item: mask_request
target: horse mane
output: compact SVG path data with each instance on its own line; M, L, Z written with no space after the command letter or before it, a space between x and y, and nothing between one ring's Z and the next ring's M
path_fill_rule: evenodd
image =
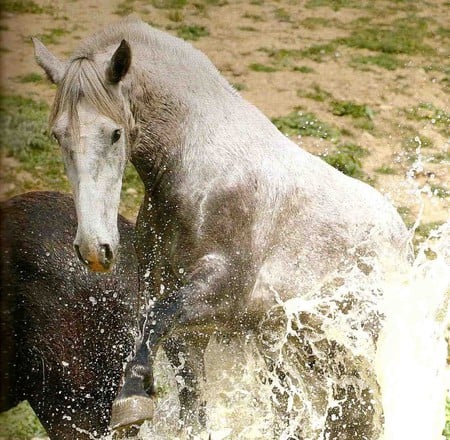
M99 68L94 59L96 53L109 46L120 43L121 39L136 42L148 43L151 28L137 18L129 17L87 38L74 53L70 59L66 72L58 87L49 120L50 126L54 125L61 113L67 110L69 117L69 131L76 140L79 135L78 131L79 121L77 111L77 106L81 98L84 98L102 114L127 128L128 134L135 123L130 112L125 111L124 105L113 95L105 84L104 73Z
M130 129L132 126L132 116L127 114L122 103L114 96L111 93L105 85L102 73L94 61L87 58L78 58L71 61L61 82L58 87L50 117L50 126L54 125L57 119L62 112L67 110L69 118L69 131L74 138L78 139L78 130L79 122L77 110L77 105L82 97L84 98L102 114L119 124Z

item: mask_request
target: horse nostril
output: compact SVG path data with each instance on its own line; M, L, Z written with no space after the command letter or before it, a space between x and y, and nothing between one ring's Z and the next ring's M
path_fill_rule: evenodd
M101 244L103 245L100 245L101 252L102 252L106 263L111 263L113 260L113 253L111 249L110 245L106 244Z
M80 245L74 244L74 249L76 254L78 258L82 263L87 264L88 262L82 257L79 246Z

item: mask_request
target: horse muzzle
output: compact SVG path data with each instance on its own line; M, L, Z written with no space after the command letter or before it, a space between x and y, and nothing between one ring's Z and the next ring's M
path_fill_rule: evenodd
M114 264L115 260L115 253L112 249L112 246L108 244L102 244L98 245L95 249L89 248L90 249L85 249L80 245L78 243L74 243L74 249L77 256L80 261L93 272L109 272L112 268Z

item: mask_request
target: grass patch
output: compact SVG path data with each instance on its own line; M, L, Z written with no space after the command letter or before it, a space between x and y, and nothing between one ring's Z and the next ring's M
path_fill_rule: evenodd
M322 62L325 57L335 54L337 48L337 44L335 41L325 44L321 44L313 45L307 48L300 51L300 56L311 59L317 62Z
M430 184L429 186L432 194L437 197L440 198L445 198L450 197L450 190L444 186L435 184Z
M232 83L233 88L238 91L247 90L247 86L245 84L241 83Z
M261 15L246 13L241 17L246 18L255 21L265 21L264 19Z
M292 59L299 58L301 55L301 51L294 49L265 49L265 48L260 50L266 52L273 62L277 64L285 65L289 64Z
M345 144L340 146L333 152L320 155L323 160L335 168L347 175L362 180L368 180L368 176L363 172L361 158L369 154L367 150L355 144Z
M121 16L125 16L130 14L134 12L134 6L135 0L124 0L118 4L115 11L114 10L114 14Z
M152 0L151 2L154 7L160 9L177 9L182 8L187 4L187 0Z
M259 30L254 27L250 26L242 26L237 28L242 31L252 32L256 32Z
M357 104L353 102L349 101L340 101L336 100L331 102L331 109L333 114L339 116L350 116L353 118L367 118L371 119L373 116L373 110L366 105L362 104Z
M47 437L47 434L32 408L27 401L22 401L21 403L7 411L0 413L0 437L6 439L27 439L41 437Z
M341 23L334 19L330 19L321 17L307 17L300 22L301 26L305 28L310 30L314 30L321 27L337 27L342 24Z
M404 63L391 54L382 53L377 55L371 56L356 56L352 57L351 64L356 67L363 66L372 65L388 70L394 70L398 68L398 67L402 67Z
M22 13L41 14L50 11L50 8L44 8L40 6L32 0L3 0L1 3L1 9L3 12L16 13Z
M170 21L175 22L181 22L184 20L184 16L183 12L178 9L177 9L170 11L167 16Z
M423 241L429 236L431 232L439 227L444 223L441 222L431 222L427 223L422 223L416 228L415 233L415 237L419 242Z
M423 41L427 33L427 23L426 19L412 16L400 19L395 21L392 26L378 25L375 27L364 28L355 30L348 38L340 39L341 43L353 48L364 49L391 54L406 54L429 53L433 52L429 46L425 45Z
M313 87L313 91L309 92L304 92L300 90L296 93L300 96L308 98L318 102L323 102L328 99L332 97L331 93L328 92L321 88L318 84L314 84Z
M405 111L407 118L411 120L423 121L427 121L439 128L443 135L447 137L450 136L450 113L436 107L430 103L421 103L416 106L406 110Z
M268 66L260 63L253 63L249 65L249 69L258 72L268 72L266 73L276 72L278 69L272 66Z
M57 28L53 28L55 29L49 29L47 33L38 35L38 38L45 44L59 44L59 38L70 33L67 29Z
M330 125L320 120L312 113L304 113L300 111L294 111L283 117L273 118L272 121L277 128L283 133L289 136L308 136L326 139L337 138L341 135L338 130Z
M396 170L388 165L382 165L382 166L375 169L374 171L377 173L385 175L394 175L397 173Z
M196 41L200 39L201 37L210 35L208 30L205 26L189 25L183 25L178 28L177 32L177 36L184 39L185 40L191 40Z
M288 12L283 8L278 8L274 11L275 16L279 22L291 22L291 18Z
M339 9L343 8L349 8L366 9L370 7L371 3L366 1L356 0L308 0L305 5L306 8L329 7L335 11L341 10Z
M446 422L443 434L447 440L449 440L450 438L450 395L447 395L446 400L446 412L445 410L446 416ZM448 353L448 359L450 359L450 353Z
M331 102L331 110L334 115L339 116L351 116L355 121L355 126L364 130L371 130L375 127L372 121L373 115L373 110L369 106L365 105L357 104L353 102L349 101L340 101L336 100Z
M434 153L430 159L431 162L434 163L449 163L450 165L450 150L448 150L448 151L436 153Z
M44 77L40 74L35 72L16 77L17 80L21 83L37 83L43 81Z
M409 207L403 206L399 206L401 207L397 207L397 211L405 224L410 229L413 225L415 220L411 210Z
M403 139L402 144L403 149L410 152L414 151L420 146L423 148L428 148L433 147L433 143L431 139L425 136L424 136L414 135L416 136L411 136L407 138Z
M314 69L307 66L295 66L292 70L296 72L307 73L314 73L315 71Z

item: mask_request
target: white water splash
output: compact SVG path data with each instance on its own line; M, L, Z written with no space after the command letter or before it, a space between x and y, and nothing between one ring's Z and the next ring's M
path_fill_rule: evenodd
M279 331L270 331L261 338L254 335L224 339L218 337L211 342L206 355L207 380L203 387L203 396L207 402L208 430L193 437L197 439L286 439L319 440L337 439L360 440L349 433L347 424L372 423L373 429L366 440L441 440L445 419L445 329L449 319L448 307L450 280L450 222L431 235L422 245L412 266L398 267L398 261L384 261L383 274L390 265L392 270L374 285L367 285L359 270L350 271L344 283L333 287L332 298L313 296L280 302L268 319L280 324ZM161 355L158 364L158 381L165 384L166 392L157 404L159 410L153 422L144 423L138 438L146 439L183 439L188 437L189 429L180 431L177 421L179 407L175 391L175 378L170 376L167 362ZM271 347L271 361L276 368L269 369L258 348L268 343ZM287 416L283 421L273 408L276 404L284 406ZM319 371L326 376L326 380L317 380ZM346 405L358 412L354 418ZM277 369L282 369L285 374L281 379ZM381 333L376 326L381 322Z
M412 268L405 273L396 273L386 282L386 288L389 292L384 299L384 308L386 312L386 320L379 340L376 360L385 418L383 440L396 440L400 438L411 440L440 440L445 422L445 413L446 380L445 367L446 353L445 330L449 320L450 274L450 221L432 234L421 246Z

